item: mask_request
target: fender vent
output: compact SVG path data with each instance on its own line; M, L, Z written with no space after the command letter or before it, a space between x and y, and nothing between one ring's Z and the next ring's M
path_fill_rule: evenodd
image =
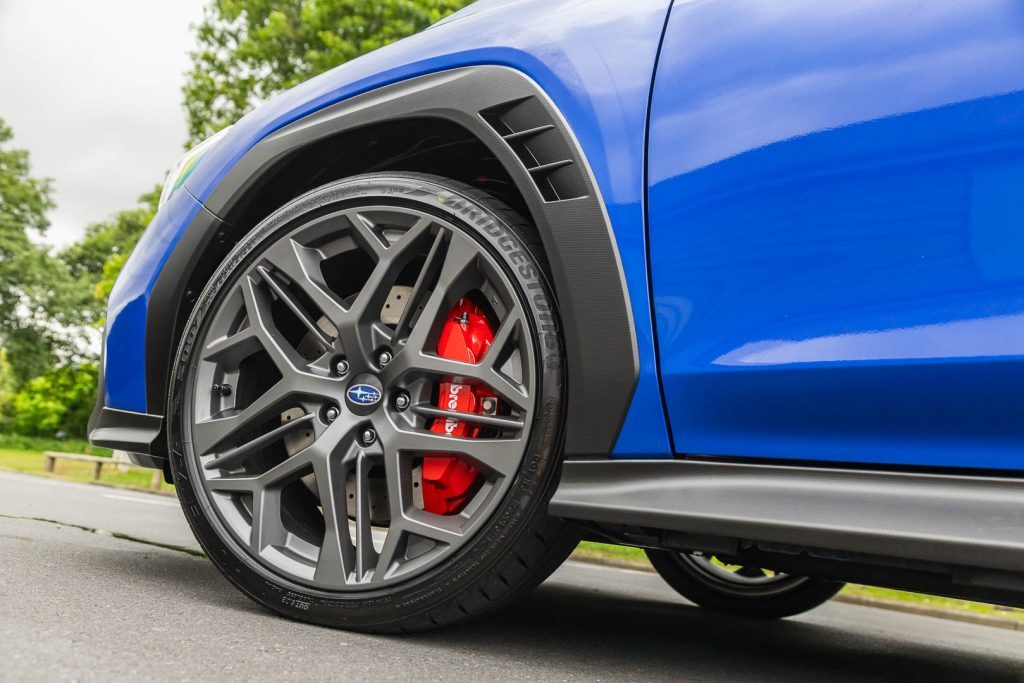
M526 169L544 200L549 202L586 197L586 186L579 167L564 137L556 127L542 104L533 97L527 97L481 111L481 116L502 138L510 146Z

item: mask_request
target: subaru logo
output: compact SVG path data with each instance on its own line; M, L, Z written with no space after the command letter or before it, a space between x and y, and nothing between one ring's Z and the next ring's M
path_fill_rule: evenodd
M366 384L355 384L348 388L347 393L348 399L353 403L363 406L371 406L379 402L381 398L381 392L376 387Z

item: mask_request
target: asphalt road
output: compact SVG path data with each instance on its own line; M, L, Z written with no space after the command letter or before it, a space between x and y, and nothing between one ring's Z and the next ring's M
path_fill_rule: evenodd
M652 574L569 562L525 601L494 616L442 632L401 637L379 637L342 632L288 621L262 610L234 590L205 559L140 541L197 548L174 500L165 497L0 473L0 679L7 680L326 680L700 680L858 680L862 679L1024 681L1024 633L833 602L800 618L766 623L719 617L685 603Z

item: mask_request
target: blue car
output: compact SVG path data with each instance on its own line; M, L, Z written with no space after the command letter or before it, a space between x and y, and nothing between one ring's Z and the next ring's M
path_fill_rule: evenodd
M797 614L825 602L847 581L1024 606L1024 6L1017 0L869 0L858 2L731 0L482 0L420 33L336 68L273 99L188 153L168 178L159 210L110 294L100 397L90 425L90 439L165 472L202 547L228 580L256 602L290 617L350 629L395 633L452 624L500 607L543 581L584 538L645 548L656 570L683 596L709 609L763 619Z

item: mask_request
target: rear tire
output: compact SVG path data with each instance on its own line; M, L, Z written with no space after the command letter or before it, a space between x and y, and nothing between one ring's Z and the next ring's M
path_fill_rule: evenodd
M757 568L740 567L735 573L711 563L711 557L672 551L648 549L645 553L660 576L683 597L700 606L713 611L750 618L775 619L796 615L818 607L832 598L841 590L844 584L820 579L779 574L770 575ZM740 572L748 572L744 577Z
M335 182L299 197L274 213L243 238L212 277L189 320L173 367L168 416L171 467L180 503L199 543L224 576L254 601L286 617L333 627L385 633L424 630L457 623L504 605L540 583L564 561L580 539L573 527L546 515L546 503L556 484L561 443L564 390L561 332L535 229L507 206L486 193L447 179L413 173L366 174ZM463 268L484 283L476 295L491 294L517 327L507 349L522 365L522 410L510 400L506 405L519 425L493 427L497 438L520 444L521 459L513 467L480 449L498 468L463 516L435 519L414 506L405 462L439 447L435 439L418 451L414 439L429 438L429 419L395 407L393 390L415 392L406 385L442 371L415 364L429 349L412 345L420 325L436 290L449 286L444 271L457 248L474 255ZM379 297L365 307L383 317L366 325L361 313L349 314L364 297L361 289L346 299L336 291L338 323L321 350L279 349L296 345L273 316L306 309L306 321L330 319L333 303L322 297L324 284L308 282L332 267L320 261L314 269L279 267L293 250L306 262L360 248L378 252L368 282L392 258L404 259L384 285L392 298L400 276L413 283L410 268L428 269L434 250L441 252L436 283L412 309L407 340L400 339L401 321L391 326L388 361L379 361L381 334L388 334ZM259 386L259 404L283 380L269 381L265 369L243 378L252 356L234 358L227 342L259 327L259 353L268 357L277 371L299 365L293 390L247 423L240 420L257 401L246 404L240 396L244 386ZM283 431L285 415L299 416L312 442L297 454L284 451L267 433ZM382 530L373 486L349 483L366 472L386 472L384 508L392 521ZM355 385L344 384L349 365L355 381L378 382L377 404L363 408L351 403ZM201 426L238 418L224 433L203 446ZM335 397L323 386L333 378L344 392ZM388 255L399 247L417 251L414 257ZM371 523L385 545L370 544ZM357 272L352 258L341 260L346 273ZM329 374L344 357L346 371ZM217 390L230 378L235 392ZM372 425L376 439L362 438ZM249 338L244 353L258 347ZM294 463L308 457L306 470Z

